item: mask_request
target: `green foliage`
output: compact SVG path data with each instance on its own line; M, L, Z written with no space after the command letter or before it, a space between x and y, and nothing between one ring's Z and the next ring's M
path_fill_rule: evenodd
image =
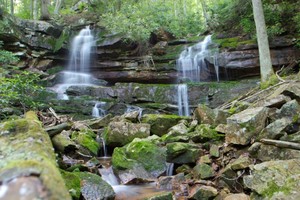
M47 41L52 47L54 53L61 49L65 41L67 41L69 39L69 35L64 32L60 35L60 37L56 39L48 39L48 41Z
M9 106L22 106L24 110L29 109L37 109L38 107L43 105L43 99L45 96L46 92L44 88L38 85L39 75L25 71L21 73L13 75L9 78L3 77L5 78L0 78L0 94L1 98L0 101L0 105L4 107Z

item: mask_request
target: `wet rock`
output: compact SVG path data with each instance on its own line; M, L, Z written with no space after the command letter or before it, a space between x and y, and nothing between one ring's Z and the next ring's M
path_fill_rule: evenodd
M145 138L149 136L150 136L150 125L145 123L134 124L134 123L123 121L119 121L121 122L110 122L103 135L104 140L105 140L107 145L114 146L124 146L134 140L132 139L139 138Z
M261 131L265 126L265 122L267 118L268 110L267 108L263 107L259 107L257 108L251 108L243 111L239 113L235 114L228 118L227 119L227 125L220 125L215 129L219 132L225 133L225 139L227 143L231 144L235 144L246 145L250 143L251 139L260 133Z
M247 195L243 193L239 193L237 194L230 194L227 196L226 196L224 200L250 200L250 197Z
M70 135L71 135L70 132L64 131L59 134L55 135L52 139L52 141L54 148L58 151L62 153L67 153L75 150L76 148L77 150L76 144L75 142L71 140Z
M300 177L300 170L299 159L291 159L293 160L277 161L272 161L266 162L252 166L252 170L251 175L245 176L244 181L245 186L256 192L261 199L299 199L300 195L299 189L300 185L299 179Z
M300 151L286 148L281 148L271 145L267 145L257 142L253 144L248 150L253 157L262 161L279 160L286 160L295 158L300 159Z
M151 114L147 114L142 117L142 121L143 123L147 123L151 125L151 129L150 130L151 134L155 134L156 135L161 136L167 133L169 128L170 128L175 125L181 120L184 119L188 119L188 117L184 117L175 115L165 115Z
M214 172L213 168L209 165L204 163L200 164L199 164L194 167L192 172L195 179L207 179L213 177L215 172Z
M185 184L183 183L187 180L186 179L183 173L181 173L174 176L165 176L159 177L157 184L157 188L165 190L172 190L178 192L183 192L185 191L180 191L181 189L181 184Z
M123 147L119 147L115 148L112 157L112 165L115 170L121 170L132 169L136 166L143 166L145 170L151 174L152 176L157 177L163 173L166 169L166 149L162 147L158 146L159 142L159 138L156 136L153 136L143 139L136 138L130 143Z
M117 174L122 184L126 185L127 184L138 184L152 182L155 180L155 176L154 178L149 172L145 170L143 166L139 165L134 165L133 168L125 170L118 170Z
M195 200L208 200L212 199L218 195L218 192L216 188L209 186L195 186L190 190L190 194L188 199Z
M189 163L193 163L197 161L197 160L203 153L199 146L194 144L184 143L179 142L175 142L173 143L169 143L166 145L167 149L167 162L181 164Z

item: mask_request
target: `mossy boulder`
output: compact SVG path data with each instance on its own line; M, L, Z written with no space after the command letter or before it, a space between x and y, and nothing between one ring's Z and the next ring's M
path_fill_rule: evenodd
M204 163L196 165L193 169L193 172L192 172L195 179L206 179L210 178L214 176L214 172L213 168L209 165Z
M73 172L61 171L62 174L65 180L70 193L72 195L73 199L80 199L81 193L85 200L86 199L113 200L115 196L115 193L112 187L107 183L99 176L88 172Z
M170 128L178 123L180 120L185 119L189 120L188 119L190 118L176 115L172 115L154 114L148 114L143 116L142 121L143 123L147 123L151 125L150 131L151 133L156 135L161 136L167 133L169 128Z
M130 143L123 147L115 148L112 157L112 164L114 169L119 170L123 170L132 169L136 166L140 166L144 167L144 169L155 177L156 177L163 173L166 169L166 149L157 145L158 138L153 136L148 138L142 139L136 138Z
M1 154L0 165L0 181L3 186L12 180L17 182L22 180L25 185L32 180L37 180L37 187L43 188L42 192L37 189L31 198L40 199L46 195L47 199L71 199L67 189L59 171L56 165L56 158L51 141L48 135L44 130L41 123L34 112L27 112L24 119L11 120L4 123L0 124L0 150ZM6 191L4 198L6 200L5 196L9 199L10 192ZM14 190L21 190L20 185ZM10 191L14 193L17 191Z
M197 142L206 142L212 140L219 140L225 137L224 136L223 134L220 134L208 124L201 124L197 126L193 132L187 134L190 136L190 137L192 141Z
M203 153L201 149L200 150L200 146L193 144L179 142L175 142L173 143L169 143L166 145L167 149L167 162L179 164L192 163L196 162L196 161Z
M143 123L135 124L130 122L124 121L120 121L114 122L109 123L108 127L105 130L103 137L107 145L112 146L124 146L134 140L132 139L139 138L145 138L149 136L150 136L150 125L145 123Z
M94 155L97 155L98 151L100 147L100 144L96 142L95 137L96 139L96 134L95 134L90 130L86 129L78 132L73 132L71 138L78 144L88 150Z
M182 120L180 123L170 128L168 133L167 134L162 136L162 140L167 143L174 142L181 142L188 141L190 137L188 135L189 129L188 124L186 120Z
M300 185L300 170L299 159L291 159L293 160L277 161L272 161L266 162L259 164L253 166L251 170L251 175L246 176L242 179L244 179L244 183L246 187L251 189L256 194L259 199L300 199L300 193L299 189Z

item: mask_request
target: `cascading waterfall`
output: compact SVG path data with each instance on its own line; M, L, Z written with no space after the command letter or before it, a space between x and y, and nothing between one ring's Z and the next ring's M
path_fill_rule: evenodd
M68 88L73 85L92 85L91 80L93 79L92 75L88 74L90 70L92 50L96 45L96 42L88 25L87 27L81 30L78 35L74 37L72 41L71 48L70 60L68 66L67 71L62 72L62 84L56 85L53 89L58 95L58 99L68 100L69 98L65 93Z
M205 57L209 55L211 51L207 48L211 43L212 45L211 35L207 35L204 40L193 46L189 47L182 52L181 53L179 58L177 61L177 70L183 73L183 78L186 78L194 82L200 82L201 80L201 72L205 72L208 68L207 63L206 65Z
M107 152L107 148L104 138L98 135L97 134L96 140L102 147L102 156L100 157L105 158L109 157L108 156Z
M178 110L178 114L181 116L188 116L190 115L189 108L188 95L188 91L187 84L181 84L177 85L177 96Z
M99 171L100 175L101 173L101 178L112 186L116 186L120 184L118 180L113 171L112 166L105 168L100 168Z
M106 102L96 102L92 110L92 116L96 118L104 117L106 114L106 112L104 108L106 104Z
M173 175L174 167L174 163L167 163L167 168L166 175L168 176L172 176Z

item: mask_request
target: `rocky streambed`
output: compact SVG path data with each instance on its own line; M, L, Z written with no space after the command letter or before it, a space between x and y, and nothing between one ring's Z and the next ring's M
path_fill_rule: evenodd
M37 156L25 156L44 153L40 149L23 147L17 144L25 143L32 144L50 137L57 156L61 174L65 181L67 189L59 188L61 190L68 190L73 199L114 199L116 195L113 187L103 180L98 170L108 167L99 161L98 157L103 155L103 140L111 159L112 169L120 184L125 185L155 183L157 189L165 191L140 199L291 199L298 199L300 195L298 189L300 185L299 176L300 151L299 130L300 99L299 74L293 80L288 80L263 90L253 90L241 97L220 107L212 109L202 104L197 106L193 113L193 117L184 117L175 115L159 114L145 114L139 118L139 112L135 111L118 116L107 115L103 118L81 121L69 121L46 128L47 133L42 130L33 128L35 123L23 123L27 118L4 122L0 124L1 160L1 171L1 194L0 198L5 199L6 195L10 195L11 190L7 190L16 179L32 177L42 180L44 176L32 163L47 164L46 159L41 159ZM53 188L51 181L46 182L42 181L37 184L44 188ZM18 154L13 150L21 147L27 154ZM15 162L15 155L27 164L23 167L19 162ZM46 180L62 178L56 172ZM53 152L51 143L43 143L49 150ZM172 173L166 171L171 164L173 168ZM31 134L27 137L19 137L20 134ZM48 193L58 195L58 191ZM45 114L39 116L42 121ZM41 195L40 190L34 195ZM63 116L57 116L62 120Z

